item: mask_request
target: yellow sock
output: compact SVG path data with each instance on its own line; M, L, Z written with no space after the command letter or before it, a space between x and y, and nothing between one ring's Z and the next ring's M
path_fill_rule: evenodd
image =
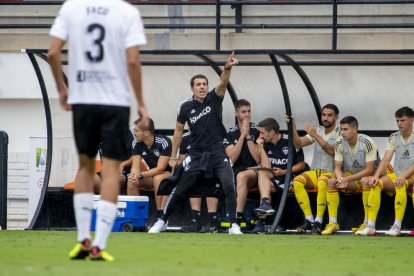
M318 186L317 203L317 212L316 217L323 218L326 209L327 199L327 191L328 181L328 177L327 177L323 175L318 179L317 186Z
M376 221L376 220L379 210L381 202L381 193L383 185L383 184L380 179L377 184L373 187L371 189L368 199L368 220L371 221Z
M336 219L337 217L338 208L339 204L339 194L337 190L338 189L332 189L328 188L327 193L327 203L328 207L329 219L334 218Z
M397 220L402 221L404 216L405 211L407 202L407 198L406 185L408 186L408 182L406 180L404 184L402 187L398 188L396 187L395 206L395 220Z
M294 192L297 201L305 216L312 216L312 212L311 210L309 198L307 193L305 189L306 181L306 180L303 176L299 175L299 176L295 177L293 182Z
M366 220L368 217L368 199L370 192L371 188L368 186L363 186L362 189L362 197L364 212L364 216Z

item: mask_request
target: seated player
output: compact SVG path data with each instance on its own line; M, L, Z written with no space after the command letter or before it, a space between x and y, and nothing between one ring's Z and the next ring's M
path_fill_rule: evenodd
M277 121L271 117L262 121L258 124L260 133L260 136L257 142L261 156L261 168L267 168L267 170L258 170L258 186L260 191L261 203L259 207L254 210L255 214L260 219L251 233L264 234L264 225L266 217L274 214L275 212L271 204L271 192L273 187L278 193L282 190L285 183L285 176L287 172L288 156L289 152L288 141L288 136L279 132L279 125ZM305 169L304 154L302 149L296 149L293 155L293 159L292 174L297 174L301 172Z
M137 121L134 130L135 136L138 141L133 149L132 163L131 172L128 178L127 189L127 195L139 195L139 190L143 188L146 189L153 189L156 201L157 217L161 217L165 205L166 197L162 197L157 195L158 188L161 181L165 178L171 175L171 169L168 164L171 153L171 140L167 136L155 134L154 122L150 118L148 124L139 120ZM142 158L148 166L149 170L142 172L140 166Z
M331 235L339 230L339 225L337 221L337 215L339 203L339 191L347 193L355 193L362 190L363 196L363 202L365 213L365 217L367 217L366 213L369 191L369 187L363 187L362 182L365 183L362 178L367 177L373 174L376 165L379 161L376 143L368 136L358 133L358 122L356 118L352 116L347 116L340 121L341 137L335 143L335 166L334 171L335 177L328 179L328 185L327 198L329 218L329 222L326 226L325 230L322 231L321 235Z
M305 172L294 178L293 183L295 197L304 214L305 218L304 223L297 228L298 232L304 232L310 229L312 234L320 234L322 230L322 224L326 206L326 201L327 179L333 177L334 163L334 144L339 136L339 127L336 125L339 113L338 108L333 104L327 104L322 108L321 115L322 126L317 127L311 124L305 124L303 128L308 134L300 138L296 129L296 124L293 118L286 117L286 122L292 121L294 144L296 148L302 148L314 144L314 152L311 166L311 170ZM309 197L306 190L312 190L317 191L317 209L316 218L314 219L310 205Z
M389 236L397 236L401 235L401 226L405 211L407 202L407 189L412 196L412 192L414 181L414 132L413 128L414 112L410 107L402 107L395 112L395 117L399 130L391 135L388 140L386 150L383 158L374 175L369 179L369 183L371 190L368 199L368 222L366 228L356 233L357 235L370 236L376 235L375 222L380 207L381 197L381 190L390 195L395 194L395 220L390 230L384 233ZM381 177L382 173L391 160L394 154L394 172L385 175Z

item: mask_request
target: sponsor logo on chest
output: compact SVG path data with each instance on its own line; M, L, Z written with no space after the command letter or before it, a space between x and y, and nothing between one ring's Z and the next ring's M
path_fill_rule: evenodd
M198 115L191 117L190 118L190 122L193 124L195 124L199 119L208 114L211 112L211 107L208 106L204 108Z

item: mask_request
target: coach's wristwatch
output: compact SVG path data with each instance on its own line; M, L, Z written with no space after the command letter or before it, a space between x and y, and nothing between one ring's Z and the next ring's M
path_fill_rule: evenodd
M248 141L253 141L253 140L252 136L248 135L250 136L246 136L245 140Z

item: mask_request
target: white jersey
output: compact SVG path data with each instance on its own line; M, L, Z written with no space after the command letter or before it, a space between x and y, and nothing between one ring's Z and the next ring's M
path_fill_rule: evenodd
M310 142L314 144L314 153L312 162L311 167L312 170L319 169L325 172L334 172L334 157L325 152L312 136L307 133L306 137ZM325 128L321 126L317 126L317 134L321 136L324 141L333 146L335 142L340 136L340 130L338 126L333 129L329 134L325 134Z
M378 154L377 145L369 136L362 134L358 134L358 139L356 145L352 148L346 140L341 137L335 143L335 161L339 161L343 162L343 167L346 172L351 172L353 175L363 170L366 166L366 162L375 161L377 166L380 160Z
M414 131L405 142L400 131L399 131L392 134L389 138L387 144L387 150L395 150L394 166L393 166L395 174L399 175L410 167L414 162Z
M126 60L126 49L135 46L147 44L143 24L138 9L123 0L68 0L63 5L50 31L50 35L68 42L69 80L69 91L68 104L90 104L124 106L130 106L130 86Z

